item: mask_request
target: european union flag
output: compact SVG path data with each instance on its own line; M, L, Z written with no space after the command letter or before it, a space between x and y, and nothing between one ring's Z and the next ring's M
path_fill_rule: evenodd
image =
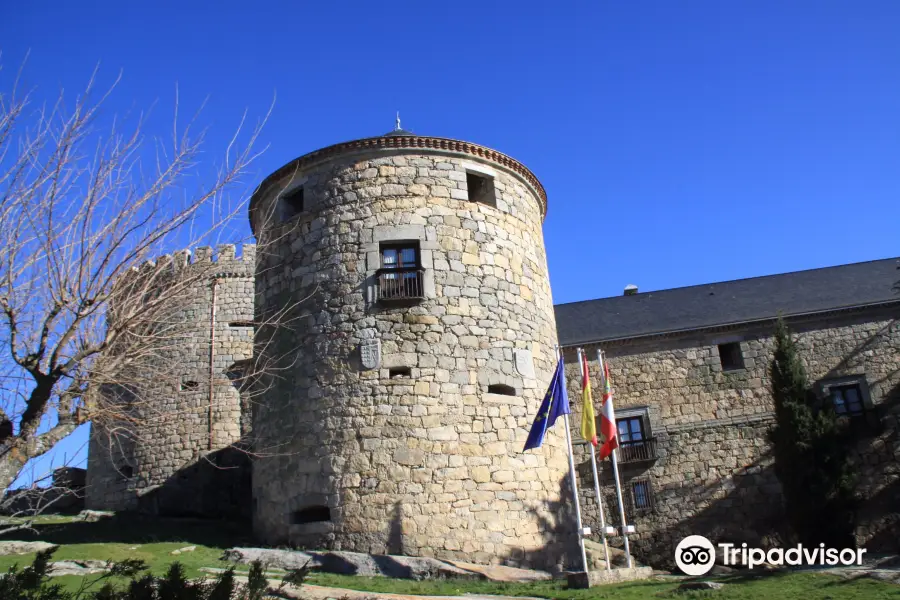
M569 414L570 410L566 387L563 360L560 358L549 387L540 407L525 444L524 450L541 447L547 429L553 425L558 416Z

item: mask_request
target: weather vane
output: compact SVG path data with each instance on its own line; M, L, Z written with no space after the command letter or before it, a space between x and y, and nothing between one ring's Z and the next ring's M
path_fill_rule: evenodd
M401 129L401 123L399 113L399 111L397 111L396 116L395 131L400 131Z

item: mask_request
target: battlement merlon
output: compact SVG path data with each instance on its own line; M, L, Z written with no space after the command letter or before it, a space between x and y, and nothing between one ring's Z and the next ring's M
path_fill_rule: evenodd
M198 247L192 251L188 249L178 251L172 254L165 254L130 270L135 273L147 273L161 269L166 269L174 271L195 266L204 270L208 270L210 277L253 277L255 270L256 244L242 244L241 249L241 255L236 257L236 246L232 244L218 244L213 252L212 247L204 246Z

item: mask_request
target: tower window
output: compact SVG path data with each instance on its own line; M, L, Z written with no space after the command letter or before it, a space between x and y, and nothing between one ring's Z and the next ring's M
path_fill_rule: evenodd
M298 215L304 211L304 188L301 186L284 195L281 201L281 213L282 221L287 221Z
M331 521L330 510L327 506L316 505L314 506L309 506L293 512L291 516L291 523L295 525L327 521Z
M503 384L492 384L488 386L488 393L510 396L515 396L516 394L515 389L511 386Z
M493 178L467 171L466 176L468 191L468 197L470 201L479 203L494 207L497 205Z
M181 382L181 391L194 391L199 389L199 382L190 380Z
M381 268L378 272L379 300L396 300L419 299L424 297L423 276L423 271L420 265L419 242L414 241L386 244L381 245Z
M720 360L723 371L739 370L744 368L744 360L739 342L732 342L718 345Z
M402 378L407 378L411 377L411 367L397 367L389 369L389 379Z

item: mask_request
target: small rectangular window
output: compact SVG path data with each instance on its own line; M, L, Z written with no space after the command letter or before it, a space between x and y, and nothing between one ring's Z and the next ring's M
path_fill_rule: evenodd
M396 367L389 369L389 379L404 378L411 378L411 367Z
M470 201L479 203L494 207L497 205L493 178L467 171L466 176L468 192L468 197Z
M298 215L304 211L304 188L301 186L284 195L281 201L282 210L281 211L282 221L287 221Z
M744 361L741 349L740 342L732 342L718 345L719 356L723 371L739 370L744 368Z
M190 380L181 382L181 391L194 391L199 389L199 382Z
M653 507L653 501L651 485L649 480L636 480L631 482L632 504L635 511L640 513L651 511Z
M864 414L864 407L862 393L859 385L855 384L850 385L832 386L829 389L832 406L838 416L859 416Z

